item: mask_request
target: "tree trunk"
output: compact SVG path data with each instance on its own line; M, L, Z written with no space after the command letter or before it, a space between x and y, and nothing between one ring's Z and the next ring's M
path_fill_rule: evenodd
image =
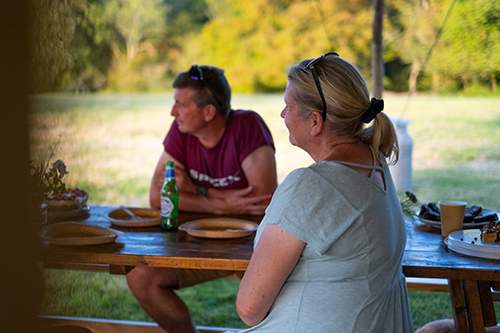
M493 92L497 91L497 80L495 75L493 74L491 74L491 89Z
M412 64L411 69L409 80L409 92L412 93L417 92L417 78L419 74L421 69L421 65L419 61L415 60Z
M373 0L373 4L374 10L372 28L372 56L371 61L373 85L373 93L374 97L379 99L382 98L383 90L384 65L383 60L383 45L382 41L383 31L383 22L384 8L385 0Z
M463 85L464 93L467 93L469 89L469 85L468 78L466 74L461 74L460 76L462 80Z
M435 92L439 91L440 79L439 73L435 71L432 74L432 91Z

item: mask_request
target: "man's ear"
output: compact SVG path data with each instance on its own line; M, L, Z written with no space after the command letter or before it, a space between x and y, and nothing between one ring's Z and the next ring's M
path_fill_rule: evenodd
M313 111L310 116L310 128L311 132L310 132L312 136L316 136L320 134L324 128L325 122L323 122L323 118L321 113L317 111Z
M208 104L203 108L204 116L205 121L208 122L214 119L217 114L217 108L212 104Z

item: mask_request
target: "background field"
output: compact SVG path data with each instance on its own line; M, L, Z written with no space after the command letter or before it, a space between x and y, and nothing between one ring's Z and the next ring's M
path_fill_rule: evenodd
M34 113L31 119L32 155L35 160L43 156L50 147L61 137L54 159L63 159L70 173L65 180L70 187L82 188L89 191L89 204L148 206L148 192L151 175L162 150L162 142L172 120L169 114L172 101L171 95L41 95L33 98ZM436 201L445 198L452 198L500 211L500 98L480 98L421 96L413 96L406 111L402 111L407 100L406 95L387 95L385 96L386 112L392 117L405 117L411 120L408 131L414 141L413 156L413 191L421 202ZM42 310L43 314L150 321L128 290L124 276L112 276L106 273L74 272L47 270L45 299ZM188 304L198 325L236 327L245 327L236 314L234 304L238 281L220 280L179 291L180 295ZM238 95L233 98L233 108L254 109L265 119L275 139L279 182L294 168L310 165L312 161L307 154L289 144L287 131L279 114L283 106L282 94L270 95ZM434 319L452 318L449 296L445 293L409 292L415 329Z

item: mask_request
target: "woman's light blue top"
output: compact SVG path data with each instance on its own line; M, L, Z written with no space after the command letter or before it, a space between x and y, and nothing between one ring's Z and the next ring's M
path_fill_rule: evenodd
M320 161L307 168L297 169L290 173L276 191L256 234L255 245L267 224L275 224L307 244L297 264L281 289L266 319L259 324L241 332L271 332L296 333L316 332L320 333L375 332L399 333L412 332L411 313L401 263L406 241L406 234L404 218L393 182L386 164L369 166L342 162ZM386 189L382 188L373 181L376 169L383 173ZM346 165L374 169L370 178Z

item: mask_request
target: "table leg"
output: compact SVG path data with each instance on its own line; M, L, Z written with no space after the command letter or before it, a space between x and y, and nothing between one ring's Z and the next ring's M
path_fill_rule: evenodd
M491 282L487 281L478 281L478 288L479 292L482 311L484 319L484 324L486 327L497 326L497 321L494 307L492 294L491 289Z
M478 282L474 280L464 280L463 283L465 300L467 312L467 317L469 325L470 331L474 333L485 333L485 325L482 311L481 302L478 285Z
M463 294L462 284L460 280L449 280L448 285L449 283L450 294L452 303L454 320L455 322L455 326L457 333L464 333L469 332L466 313L465 303L464 299Z

